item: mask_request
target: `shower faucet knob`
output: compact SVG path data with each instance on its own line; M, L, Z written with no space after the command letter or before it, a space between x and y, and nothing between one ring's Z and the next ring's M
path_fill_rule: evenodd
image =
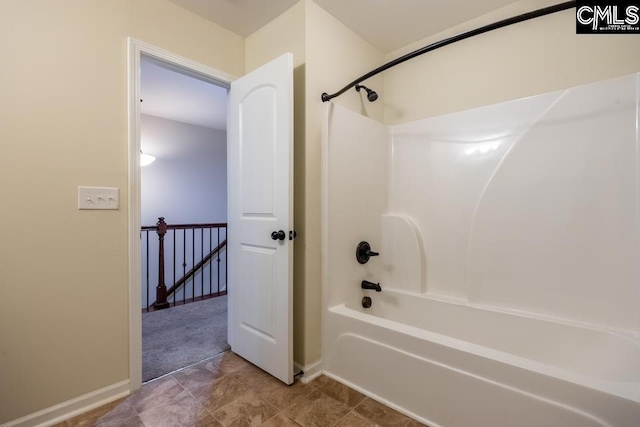
M380 253L372 251L370 246L368 242L363 241L358 244L356 251L356 256L357 260L360 264L364 264L368 262L370 257L376 256Z

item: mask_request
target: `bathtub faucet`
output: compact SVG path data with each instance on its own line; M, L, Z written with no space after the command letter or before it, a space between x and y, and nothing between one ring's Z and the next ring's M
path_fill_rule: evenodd
M366 280L362 280L361 285L362 289L374 290L377 292L381 292L382 289L381 288L379 282L378 284L370 282Z

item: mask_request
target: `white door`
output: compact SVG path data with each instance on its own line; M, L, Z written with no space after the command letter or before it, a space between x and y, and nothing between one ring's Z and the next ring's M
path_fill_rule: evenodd
M287 384L293 383L292 279L293 275L293 241L288 240L293 225L293 55L287 53L232 83L229 94L228 115L228 306L229 312L228 339L233 351Z

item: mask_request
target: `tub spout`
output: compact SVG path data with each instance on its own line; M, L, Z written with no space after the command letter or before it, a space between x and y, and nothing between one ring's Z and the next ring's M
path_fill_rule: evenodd
M361 285L362 289L374 290L377 292L381 292L382 289L381 288L379 282L378 284L370 282L366 280L362 280Z

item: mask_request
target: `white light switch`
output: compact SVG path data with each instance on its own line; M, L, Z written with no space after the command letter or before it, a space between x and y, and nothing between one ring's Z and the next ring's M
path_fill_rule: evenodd
M97 187L86 187L78 186L78 209L98 209L117 210L119 207L119 188Z

